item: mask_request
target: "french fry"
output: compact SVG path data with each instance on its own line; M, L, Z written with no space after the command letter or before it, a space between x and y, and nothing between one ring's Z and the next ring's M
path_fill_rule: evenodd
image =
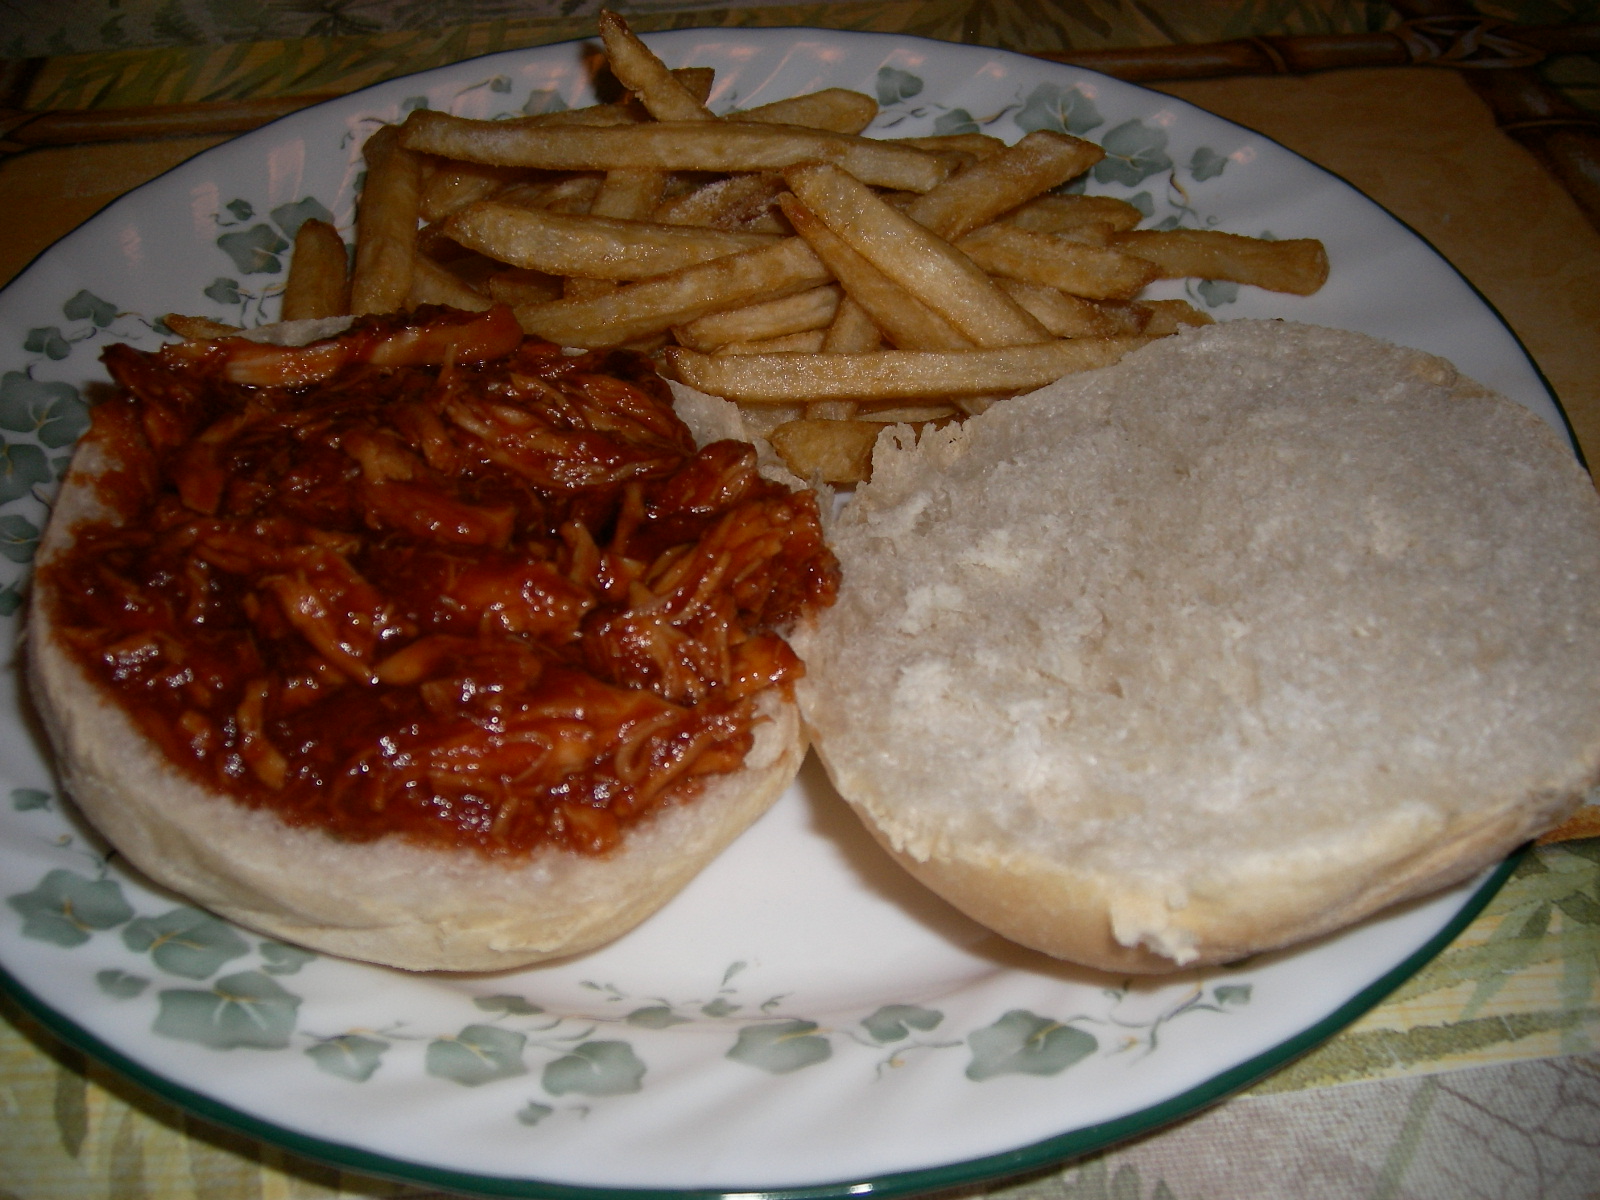
M793 333L759 341L726 343L711 353L719 355L738 355L788 353L805 353L814 354L821 351L826 330L816 329Z
M348 275L348 250L342 238L331 224L316 219L307 219L297 231L281 304L280 319L289 320L336 316L349 312L350 290Z
M1162 337L1175 333L1182 328L1216 323L1214 318L1199 310L1183 299L1134 301L1134 307L1144 309L1149 315L1144 331L1147 336Z
M1118 234L1111 240L1114 247L1156 265L1162 279L1192 277L1253 285L1274 291L1303 295L1313 294L1326 282L1329 266L1325 246L1316 239L1269 240L1210 230L1173 229L1164 231L1136 230Z
M783 173L796 197L836 235L889 278L943 318L977 347L994 348L1049 340L1048 330L996 287L978 266L965 254L877 196L859 180L832 164L813 163L788 169Z
M827 330L822 349L827 353L864 353L876 350L882 345L882 332L858 301L847 295L842 299L834 319Z
M856 406L856 418L880 424L903 423L918 424L933 421L947 420L959 416L960 410L957 402L933 404L861 404ZM965 397L960 403L965 403Z
M515 307L528 304L544 303L560 298L562 294L561 279L544 273L516 268L509 268L490 275L485 282L485 287L492 300Z
M1088 224L1106 223L1118 232L1133 229L1145 216L1135 205L1113 197L1086 195L1041 195L1005 215L1001 220L1016 227L1043 233L1069 232Z
M819 478L826 483L845 484L862 482L869 476L874 445L883 428L883 424L849 419L807 419L785 422L769 431L766 438L792 472L807 482Z
M953 152L966 156L975 162L982 161L1005 150L1007 145L1002 139L979 133L960 133L899 138L893 140L901 144L934 152Z
M558 126L579 126L600 127L638 123L640 116L626 104L603 103L574 109L566 109L507 119L509 123L527 127Z
M824 400L918 400L1032 390L1070 373L1111 365L1147 338L1079 338L986 350L938 352L888 350L862 354L713 356L671 345L663 351L669 369L679 381L707 393L750 404L783 404Z
M841 293L838 286L829 284L786 297L710 314L675 328L674 333L680 344L708 352L733 342L750 343L801 332L825 330L839 308Z
M905 214L946 239L957 239L1019 205L1076 177L1105 156L1100 146L1069 135L1040 130L1029 133L1016 143L952 176L908 204Z
M385 125L370 135L362 151L367 163L366 181L359 198L356 213L357 235L355 262L351 280L350 309L356 315L397 311L403 306L410 288L417 237L422 177L420 158L403 145L400 126Z
M624 285L607 294L587 300L565 300L517 307L515 312L525 331L565 346L598 347L649 337L709 313L736 307L758 300L777 298L829 282L828 272L801 238L789 238L774 244L715 259L664 275Z
M703 105L708 101L715 84L715 72L713 68L701 66L687 66L672 69L671 74L692 98Z
M787 186L780 175L762 172L734 175L712 181L683 194L662 201L650 215L651 219L661 223L727 229L745 228L752 220L768 212Z
M615 290L619 285L617 281L570 276L562 281L562 298L569 300L585 300L599 297Z
M658 121L712 121L717 120L696 94L630 31L622 17L603 8L599 16L599 30L613 74L635 97L650 115ZM633 219L646 219L665 196L667 173L657 168L617 168L608 171L590 212L595 215Z
M715 120L714 116L628 27L622 18L610 10L602 9L598 19L598 27L612 72L620 83L632 92L653 118L660 121Z
M838 280L851 300L863 310L876 330L880 330L897 348L909 350L957 350L974 348L974 343L944 318L883 273L793 196L782 197L783 210L796 230Z
M867 128L878 113L878 104L873 98L862 93L839 88L828 88L804 95L726 114L725 121L750 121L804 127L856 135Z
M173 332L187 341L208 340L213 338L230 336L243 331L237 326L216 321L210 318L173 313L163 315L162 322Z
M514 185L497 194L494 199L500 203L574 214L588 214L604 182L605 176L597 172L580 172L557 179Z
M1073 228L1059 231L1049 235L1062 240L1090 246L1109 247L1113 236L1118 232L1111 223L1103 221L1087 221Z
M485 164L440 160L428 175L420 193L419 209L422 220L429 222L439 221L470 203L493 196L510 186L527 180L529 173L526 169Z
M668 177L665 172L651 169L621 168L606 172L599 189L588 210L590 215L635 220L647 220L663 198Z
M447 268L424 256L419 256L414 260L411 282L405 307L412 308L426 304L444 305L468 311L485 311L492 306L492 301L472 288Z
M735 253L778 243L776 235L722 231L605 217L564 214L507 205L492 201L480 201L453 215L445 224L448 235L461 245L514 266L555 275L592 279L641 280Z
M953 163L936 154L853 135L755 122L687 121L598 128L534 127L507 122L471 120L429 110L415 110L408 116L401 139L409 150L474 161L562 170L610 170L622 167L711 172L776 170L802 162L832 162L866 184L921 192L929 190L950 173Z
M1060 337L1103 337L1144 333L1150 318L1150 309L1132 304L1107 304L1064 293L1057 289L1020 280L1001 278L997 281L1002 289L1035 317L1054 335Z
M1115 249L1088 245L1053 234L1042 234L999 223L986 226L962 238L957 244L983 271L1040 284L1092 299L1131 299L1159 274L1155 265L1137 256Z

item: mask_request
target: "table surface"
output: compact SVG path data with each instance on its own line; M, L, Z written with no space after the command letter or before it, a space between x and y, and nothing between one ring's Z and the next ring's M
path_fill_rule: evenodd
M1034 1200L1225 1200L1229 1197L1595 1197L1600 1180L1600 838L1543 847L1531 853L1483 915L1431 965L1358 1023L1253 1089L1163 1132L1047 1172L960 1193ZM1487 109L1456 72L1427 68L1392 68L1158 85L1165 91L1262 132L1344 177L1402 218L1450 259L1510 323L1557 393L1590 463L1600 449L1600 236L1536 160L1495 128ZM337 91L484 52L594 34L592 4L493 1L224 4L208 0L62 0L51 18L0 10L0 53L48 56L28 95L28 108L108 107ZM6 1000L0 1007L0 1200L93 1196L195 1200L432 1194L312 1163L190 1117L57 1042ZM1117 0L866 0L857 4L753 4L733 10L643 4L630 18L639 30L712 24L804 25L900 32L1035 51L1375 28L1392 19L1381 5L1314 1L1266 6ZM41 149L0 161L1 281L116 196L220 140L208 137ZM1550 68L1581 102L1600 74L1592 59L1571 59ZM1549 20L1554 4L1482 6L1512 19Z

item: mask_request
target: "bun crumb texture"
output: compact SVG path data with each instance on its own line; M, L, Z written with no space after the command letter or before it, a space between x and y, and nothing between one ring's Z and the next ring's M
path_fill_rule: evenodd
M946 898L1006 936L1058 956L1118 971L1153 971L1232 959L1314 936L1473 874L1575 808L1600 771L1600 500L1567 446L1539 417L1463 378L1445 361L1358 334L1273 321L1234 321L1160 340L1106 369L1075 376L916 442L905 428L880 437L872 475L830 530L845 580L837 604L792 639L807 662L801 708L835 784L894 856Z

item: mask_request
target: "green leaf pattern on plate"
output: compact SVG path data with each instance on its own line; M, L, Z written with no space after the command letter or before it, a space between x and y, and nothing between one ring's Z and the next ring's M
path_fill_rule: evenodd
M437 1038L430 1043L426 1053L425 1068L428 1074L469 1086L478 1086L496 1080L524 1074L528 1071L522 1056L527 1039L524 1034L498 1026L472 1023L453 1036Z
M66 381L41 378L36 372L70 364L79 346L104 337L135 337L150 330L150 324L83 288L60 304L61 323L42 323L28 328L18 348L30 358L18 368L0 373L0 506L23 500L37 507L34 515L0 514L0 558L22 565L32 562L43 522L43 490L65 471L71 454L49 455L47 451L69 449L88 426L88 407L78 387ZM0 617L14 614L22 604L22 579L0 580Z
M832 1042L817 1033L819 1026L813 1021L792 1019L771 1023L747 1026L741 1030L734 1045L726 1054L727 1058L777 1074L785 1074L826 1060L832 1056Z
M95 982L102 992L117 999L129 999L139 996L149 986L150 980L144 977L135 975L117 968L107 968L95 973Z
M0 379L0 431L33 434L45 448L58 449L73 444L89 424L88 409L77 389L65 383L39 381L22 372L6 372Z
M921 94L925 83L919 76L900 69L884 65L878 69L875 90L880 107L888 108Z
M1041 83L1023 100L1015 118L1016 125L1025 132L1045 130L1081 136L1103 124L1104 120L1091 98L1078 86L1064 86L1054 83Z
M383 1039L350 1032L316 1042L303 1051L321 1071L356 1082L364 1082L374 1074L381 1064L384 1051L391 1045Z
M268 214L282 232L284 237L292 241L305 221L315 219L332 225L334 217L327 207L314 197L305 197L295 202L274 207Z
M547 1064L542 1075L542 1083L546 1091L557 1096L574 1092L594 1096L620 1095L639 1091L646 1067L627 1041L584 1041L567 1054Z
M1161 127L1146 125L1142 120L1135 119L1123 123L1108 131L1100 141L1106 155L1092 170L1097 182L1134 186L1152 175L1172 170L1173 161L1166 151L1167 135Z
M277 273L285 268L278 255L289 248L289 243L270 226L262 223L243 231L224 234L217 238L217 246L225 252L242 274Z
M0 503L6 503L31 494L34 487L53 478L47 457L40 448L30 443L15 443L7 441L0 448Z
M16 788L11 791L11 800L13 809L20 812L38 809L49 809L53 801L53 794L42 789L26 788Z
M54 869L47 873L36 887L29 891L8 897L8 905L23 917L22 934L67 949L89 942L94 932L114 928L133 917L134 911L128 903L118 882L107 878L92 879L66 869Z
M220 978L208 989L169 989L159 992L159 1011L152 1028L157 1034L194 1042L219 1050L245 1049L280 1050L289 1047L300 1000L267 975L258 971L246 971Z
M273 206L267 214L269 221L256 221L257 206L246 198L234 198L213 217L218 228L227 230L216 237L215 244L227 259L231 271L243 276L283 274L287 267L287 254L300 227L311 218L334 224L334 213L316 196L304 196L294 201ZM258 325L268 320L265 305L282 293L282 281L275 281L258 289L229 274L216 276L200 293L217 306L238 311L226 314L226 321L244 326Z
M1023 1010L1011 1010L994 1023L969 1034L971 1059L966 1069L967 1078L981 1082L1005 1074L1054 1075L1087 1057L1099 1048L1099 1041L1091 1034L1073 1026Z
M297 973L307 964L316 960L319 955L300 947L278 942L263 942L258 947L263 963L262 970L271 975L285 975Z
M208 978L226 962L249 953L249 945L230 925L202 910L183 906L156 917L134 919L123 929L123 942L132 951L149 954L154 965L171 974L195 980Z
M929 1031L938 1026L943 1019L943 1013L916 1005L895 1004L882 1006L860 1022L874 1040L881 1043L894 1042L908 1037L911 1030Z

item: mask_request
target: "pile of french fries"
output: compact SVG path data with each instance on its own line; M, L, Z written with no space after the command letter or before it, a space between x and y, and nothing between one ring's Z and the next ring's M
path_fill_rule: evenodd
M567 347L631 346L658 354L665 375L736 402L798 477L841 484L863 480L883 423L949 421L1072 372L1107 365L1147 340L1211 319L1181 300L1137 300L1154 280L1196 276L1309 295L1327 278L1327 257L1316 239L1264 240L1213 231L1135 229L1143 214L1119 199L1057 191L1104 157L1100 146L1068 135L1038 130L1013 145L979 134L877 140L860 136L878 112L874 99L837 88L717 117L705 106L714 81L706 68L668 69L614 13L602 12L599 32L624 101L530 117L482 121L422 109L375 132L365 144L366 182L358 202L353 267L337 231L308 220L297 236L282 306L284 319L389 312L431 303L472 310L507 302L528 333Z

